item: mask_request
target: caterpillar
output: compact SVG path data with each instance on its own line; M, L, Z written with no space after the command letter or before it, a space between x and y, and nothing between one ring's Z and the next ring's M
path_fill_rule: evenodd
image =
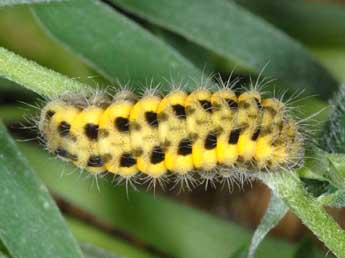
M292 118L283 102L276 98L263 98L258 90L251 89L240 92L233 90L230 86L211 91L204 87L188 93L180 89L175 89L164 96L151 92L139 97L129 90L121 90L115 95L99 94L88 96L78 93L65 94L47 103L42 110L39 121L39 130L45 140L48 151L56 156L96 175L105 172L114 174L126 180L138 175L144 175L154 180L170 175L185 178L193 173L202 176L230 177L239 174L250 176L260 172L269 172L293 168L299 165L303 159L303 139L296 120Z

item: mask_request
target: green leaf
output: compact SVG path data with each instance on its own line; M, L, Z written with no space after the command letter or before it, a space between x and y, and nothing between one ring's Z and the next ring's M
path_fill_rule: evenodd
M51 35L72 51L79 55L86 62L96 69L101 74L113 81L118 79L122 82L144 83L149 82L153 79L153 83L162 82L163 86L167 85L166 79L172 79L177 82L184 79L194 85L196 82L191 79L199 81L202 73L174 49L137 24L121 14L107 5L97 1L89 0L75 0L67 2L36 6L33 7L34 12L43 26L48 30Z
M311 159L306 159L305 166L298 171L299 176L318 180L323 181L327 181L335 187L341 189L345 189L345 165L343 161L344 155L330 154L314 146L311 151L305 154L314 157Z
M307 161L306 166L298 171L299 175L306 178L300 178L306 191L310 194L314 196L321 205L325 205L333 207L342 207L345 203L345 198L344 194L345 186L345 154L329 153L316 149L312 155L314 159Z
M132 241L127 241L119 237L115 237L114 234L108 234L92 226L78 220L67 217L68 226L75 236L80 243L85 243L81 245L84 252L85 245L91 245L96 246L105 250L109 253L123 257L130 258L159 258L152 254L147 252L144 248L137 248L134 246Z
M86 90L88 86L77 81L69 78L52 70L43 67L32 61L30 61L20 56L1 47L0 48L0 76L17 83L41 95L50 97L55 96L64 92L67 90Z
M296 173L292 171L289 172L285 171L281 173L270 174L264 174L259 177L274 191L277 196L283 200L286 204L302 221L325 245L335 255L339 258L345 258L345 232L323 208L318 200L312 197L304 188Z
M0 40L0 46L8 49L17 54L34 61L41 65L52 69L65 75L88 84L105 83L109 84L109 82L105 82L104 78L93 70L79 59L76 55L65 49L58 43L51 39L34 18L30 9L30 5L26 5L24 6L18 6L10 8L0 8L0 29L1 33Z
M110 254L104 250L98 247L92 245L86 244L82 244L84 245L81 245L82 250L85 256L85 258L122 258L119 256L117 256Z
M316 254L315 253L315 247L313 243L310 239L304 239L300 244L300 246L298 250L297 250L295 255L294 258L315 258Z
M298 243L299 246L295 253L294 258L326 258L324 257L331 258L336 258L332 254L327 251L323 250L322 252L319 251L320 249L317 244L318 244L314 239L310 238L308 236Z
M340 208L345 207L345 190L342 189L330 194L327 194L323 195L317 200L323 205L324 205L336 208Z
M337 87L337 82L301 45L268 23L252 14L234 3L223 0L210 1L206 0L192 0L188 1L180 0L156 0L146 1L124 0L110 0L117 6L126 10L170 31L174 32L210 50L237 65L257 74L263 70L263 75L279 80L289 87L297 89L305 89L308 94L317 93L324 98L328 98Z
M49 195L46 186L36 178L23 155L18 151L14 141L8 134L4 126L0 123L0 145L1 143L0 155L0 239L11 255L16 258L46 258L48 257L61 258L69 257L74 258L81 258L82 254L75 240L72 235L68 230L54 202Z
M345 189L345 155L342 153L326 153L325 156L329 161L331 164L330 168L327 170L331 170L334 169L336 174L338 178L341 182L338 183L339 187L340 188Z
M345 207L345 190L341 190L337 191L334 195L334 197L332 201L329 205L330 207L339 208Z
M207 258L212 257L227 258L250 241L250 233L240 227L187 207L160 196L154 197L151 193L130 191L128 198L124 187L115 186L108 180L98 179L100 191L95 186L90 188L92 182L81 179L79 173L69 173L72 169L56 160L49 159L47 153L26 144L21 144L21 149L26 155L32 165L48 185L51 190L66 200L92 214L105 223L125 232L165 253L177 258ZM281 251L280 258L291 258L295 247L280 241L266 239L258 251L258 257L264 258L274 256L275 252L273 246ZM49 167L49 172L44 168ZM63 171L65 175L61 178Z
M344 103L345 99L345 86L343 85L339 90L332 102L332 110L329 117L328 121L325 126L324 130L322 134L321 143L322 147L327 151L335 153L345 153L345 107Z
M311 50L313 54L337 79L339 81L345 81L345 72L344 74L345 66L345 50L344 45L337 48L333 47L323 48L324 47L314 48L316 47L311 48Z
M345 42L345 9L343 5L329 2L331 1L317 2L319 1L310 2L302 0L276 1L277 0L262 0L258 1L248 0L234 0L236 2L252 12L264 18L271 23L298 39L309 45L316 46L343 46Z
M328 181L316 180L318 179L304 178L302 176L301 181L306 191L314 197L317 198L325 194L327 194L333 192L334 192L335 187L331 185Z
M7 254L3 253L0 249L0 258L10 258Z
M1 0L0 5L0 7L5 6L9 6L25 4L30 4L45 3L49 3L55 1L67 1L65 0Z
M7 250L1 241L0 242L0 258L8 258L10 257Z
M29 99L33 99L37 98L37 95L31 91L26 89L21 86L17 84L12 81L6 79L2 77L0 77L0 93L2 94L15 95L20 97L21 98L27 97Z
M26 107L22 105L0 105L0 120L2 120L4 124L7 124L12 122L16 122L23 121L29 116L35 113L37 111L32 107Z
M252 238L249 250L248 257L249 258L254 258L254 255L257 248L262 241L272 228L274 228L279 222L286 214L288 212L288 208L282 200L273 193L272 194L272 195L267 209L265 214L262 218L259 225L256 230Z
M240 248L237 252L233 254L230 258L247 258L248 252L247 247L244 247Z
M215 69L214 64L210 62L210 57L211 59L213 53L206 49L189 41L182 37L173 33L151 24L147 27L158 37L170 45L177 50L186 58L206 74L211 74Z

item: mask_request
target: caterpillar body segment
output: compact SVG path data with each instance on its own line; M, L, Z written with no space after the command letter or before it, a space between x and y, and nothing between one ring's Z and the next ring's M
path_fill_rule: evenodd
M112 104L104 111L100 118L99 127L99 139L98 144L100 152L100 156L103 158L105 165L105 170L111 173L117 174L126 177L135 175L138 171L132 151L131 138L129 132L129 117L134 105L133 101L121 98L116 98Z
M133 153L136 158L137 166L140 171L155 178L159 177L167 172L164 162L165 159L164 152L160 143L158 126L159 128L159 124L157 114L158 107L162 98L155 96L150 96L150 95L142 98L135 104L130 114L130 129L131 141Z
M161 101L157 111L159 122L159 135L165 154L165 165L168 171L173 171L179 175L183 175L193 170L194 170L192 152L192 144L186 122L186 118L185 103L187 95L184 91L178 90L169 94ZM171 136L173 132L174 137Z
M217 137L213 121L212 113L211 94L208 90L202 89L192 92L186 99L185 104L187 129L189 133L189 137L192 143L192 158L194 167L198 170L209 171L213 169L217 164L216 147L217 141Z
M149 94L139 98L129 91L121 91L115 97L99 96L84 97L73 94L48 102L42 111L39 124L40 131L47 143L47 150L65 160L71 161L77 166L93 173L108 172L128 178L140 173L156 180L167 174L173 174L188 178L188 173L193 171L203 175L220 175L235 173L241 173L251 175L263 171L273 171L295 167L303 158L303 138L299 132L298 124L288 113L284 104L276 98L263 98L258 91L251 90L238 94L226 87L214 92L201 88L190 93L177 89L164 96Z
M234 138L236 138L239 133L239 128L237 119L238 104L238 100L236 95L233 91L229 90L221 90L214 93L211 98L211 102L213 109L213 121L217 135L217 141L216 152L217 160L218 164L222 165L226 167L233 167L238 159L237 142Z

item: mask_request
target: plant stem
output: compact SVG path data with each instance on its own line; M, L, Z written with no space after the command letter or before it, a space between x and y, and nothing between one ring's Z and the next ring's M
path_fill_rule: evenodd
M345 258L345 233L337 223L327 213L319 203L313 197L309 195L303 187L300 180L295 173L291 172L292 173L274 174L266 175L261 177L264 182L271 187L274 192L279 196L314 234L339 258Z
M4 77L21 85L43 96L50 97L54 97L64 92L69 91L77 91L84 90L90 86L88 86L54 71L39 65L32 61L30 61L11 52L4 48L0 47L0 76Z

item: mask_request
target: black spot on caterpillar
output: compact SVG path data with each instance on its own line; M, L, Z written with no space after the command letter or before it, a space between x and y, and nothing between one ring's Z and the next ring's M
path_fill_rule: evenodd
M178 155L182 155L184 156L192 154L192 143L189 138L185 138L181 140L178 146Z
M241 131L241 129L237 128L239 129L235 129L230 132L228 143L231 144L237 144Z
M85 129L85 133L87 137L91 140L97 140L98 136L98 130L99 126L95 124L89 123L87 123L84 128Z
M212 106L210 101L206 100L199 100L200 105L202 106L204 110L211 113L212 111Z
M90 167L101 167L105 164L104 163L101 157L99 156L93 155L92 154L89 158L87 165Z
M165 155L161 147L159 146L155 146L152 151L150 159L150 161L152 164L156 164L161 162L164 161L164 157Z
M123 167L130 167L135 165L136 164L136 160L134 158L131 153L124 153L121 155L120 162L120 166Z
M158 124L157 113L150 111L149 111L145 113L145 118L148 124L153 127L158 127Z
M61 137L64 137L68 135L70 130L70 126L71 128L70 124L64 121L63 121L59 124L58 129L58 131Z
M253 135L252 135L251 139L252 141L256 141L260 134L260 128L257 128Z
M210 150L216 148L217 144L217 136L215 132L210 132L207 136L205 140L205 144L204 145L205 149Z
M225 99L225 100L227 103L229 108L233 109L238 108L238 103L231 99Z
M181 119L186 119L186 116L185 107L179 104L175 104L177 105L173 105L172 107L174 111L176 116Z
M69 153L64 149L59 147L59 148L56 149L55 152L56 155L61 158L69 160L77 160L77 156L75 155L73 155Z
M54 111L48 110L46 113L46 119L49 120L50 120L50 118L56 113Z
M115 120L115 127L121 132L128 132L129 130L129 123L128 118L118 117Z

